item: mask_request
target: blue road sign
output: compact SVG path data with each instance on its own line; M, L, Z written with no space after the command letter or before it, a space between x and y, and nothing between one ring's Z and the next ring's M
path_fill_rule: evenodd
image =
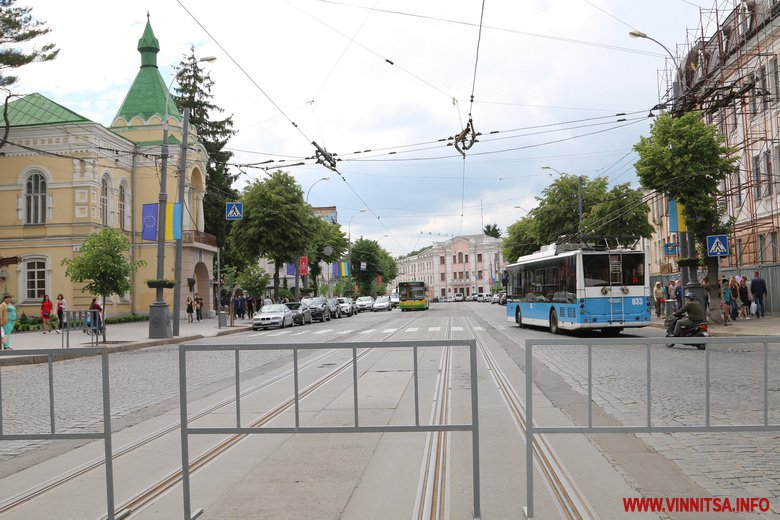
M665 243L663 247L664 253L667 256L677 256L678 254L678 244L676 243Z
M727 256L729 255L728 240L727 235L711 235L706 237L708 256L712 257Z
M239 220L243 218L243 202L226 202L226 220Z

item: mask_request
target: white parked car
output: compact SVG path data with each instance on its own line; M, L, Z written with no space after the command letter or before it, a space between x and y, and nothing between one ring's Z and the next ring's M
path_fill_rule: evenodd
M371 311L374 301L371 296L362 296L357 298L356 303L358 312L367 311Z
M456 293L454 296L454 301L457 302L461 302L465 301L465 299L463 293Z
M344 297L340 297L336 299L340 308L342 316L352 316L356 312L355 305L351 298Z
M400 298L398 294L398 293L393 292L390 296L390 300L392 307L399 307L400 303Z
M253 317L252 326L253 330L257 330L261 328L266 329L270 327L279 327L283 328L287 326L294 326L293 313L290 308L283 304L264 305Z
M372 306L372 312L383 311L392 311L392 305L388 296L378 296L374 302Z

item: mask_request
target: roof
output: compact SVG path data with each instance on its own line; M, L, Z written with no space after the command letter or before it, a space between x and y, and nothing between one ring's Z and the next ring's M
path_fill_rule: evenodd
M116 124L118 119L123 119L128 126L135 117L139 117L146 123L154 114L161 119L165 119L166 114L181 120L181 115L157 66L157 54L159 50L159 43L154 34L148 19L147 23L143 34L138 43L137 49L141 55L141 66L134 81L116 115L112 126L125 126Z
M76 113L38 93L34 93L10 102L8 106L8 114L11 127L30 126L37 126L68 123L92 123L92 121Z

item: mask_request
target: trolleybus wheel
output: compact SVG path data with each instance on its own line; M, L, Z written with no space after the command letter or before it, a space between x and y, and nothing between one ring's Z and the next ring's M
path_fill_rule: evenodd
M520 309L519 306L516 309L516 315L515 319L516 323L519 327L520 328L525 328L525 326L522 320L522 314Z
M557 317L557 313L556 313L555 309L552 309L550 315L549 323L550 331L553 334L557 334L559 333L559 329Z

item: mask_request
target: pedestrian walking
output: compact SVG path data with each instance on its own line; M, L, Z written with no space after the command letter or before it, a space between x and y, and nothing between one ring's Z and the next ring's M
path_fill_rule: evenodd
M675 291L676 309L678 310L682 308L683 304L682 300L683 296L682 285L681 280L676 280L675 285Z
M750 318L750 306L751 300L746 278L742 276L739 285L739 297L741 305L740 314L744 319L749 320Z
M57 295L56 310L57 315L58 319L58 327L59 328L55 329L58 334L61 333L63 327L65 310L67 312L67 303L62 293Z
M656 312L657 317L661 318L663 304L665 300L664 290L661 286L661 282L657 281L654 288L653 293L654 300Z
M194 304L193 299L189 296L188 295L186 302L186 311L188 318L188 323L192 323L194 320L193 316L194 310Z
M16 308L13 304L13 296L7 293L0 304L0 325L2 325L2 350L11 350L10 341L10 336L14 329L14 325L17 318L17 313Z
M754 277L751 282L750 289L753 299L756 304L756 318L764 318L764 298L767 293L767 289L765 280L760 275L759 271L755 271Z
M247 313L250 319L254 316L254 309L255 301L254 299L251 295L247 297L246 301L247 309Z
M91 329L97 334L101 333L103 327L102 306L98 303L97 298L93 298L90 305L89 310L92 311L97 311L95 314L96 316L94 325L93 323ZM88 332L91 330L88 326Z
M41 306L41 316L43 324L43 334L47 334L47 328L50 333L52 331L51 324L51 318L53 310L53 304L48 295L44 295L43 300Z
M729 281L730 301L730 314L732 321L737 321L738 316L739 312L739 285L734 275Z

